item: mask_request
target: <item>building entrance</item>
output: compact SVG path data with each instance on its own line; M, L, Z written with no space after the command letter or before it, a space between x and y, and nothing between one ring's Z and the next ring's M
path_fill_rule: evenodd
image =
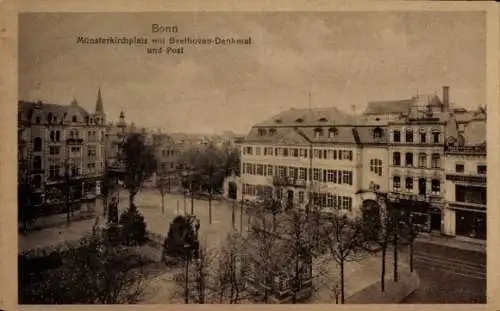
M431 219L430 228L431 231L441 231L441 214L433 213L431 213L430 216Z

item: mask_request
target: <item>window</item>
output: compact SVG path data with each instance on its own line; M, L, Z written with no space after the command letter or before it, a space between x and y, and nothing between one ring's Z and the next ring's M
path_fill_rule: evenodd
M439 195L440 193L440 180L434 179L431 182L431 190L433 195Z
M413 141L413 130L412 128L408 128L406 131L406 142L412 143Z
M320 169L316 168L314 168L313 171L313 180L317 181L320 180L320 173L321 175Z
M265 136L266 134L266 130L264 129L258 129L258 135L261 136Z
M413 178L411 177L407 177L405 183L405 187L407 191L409 191L413 190Z
M53 119L52 114L53 113L49 113L47 117L47 120L49 124L51 124Z
M418 164L419 168L425 168L426 166L427 157L425 153L419 153L419 162Z
M382 160L378 159L371 159L370 162L370 171L374 173L379 176L382 176Z
M298 195L298 199L299 203L300 204L304 203L304 193L303 191L299 191Z
M306 168L300 168L299 171L299 179L304 180L306 180L307 175L306 177L307 172L306 174L307 171Z
M55 133L56 132L52 131L50 133L50 141L55 141Z
M486 165L478 165L477 168L477 173L483 175L485 175L487 173L487 169Z
M58 131L60 130L56 131L56 136L55 140L58 141L60 141L60 131Z
M336 128L329 128L328 133L328 137L331 138L332 138L338 135L338 129Z
M373 138L377 140L382 138L383 130L380 128L378 127L373 130Z
M278 167L279 173L279 177L283 178L286 177L286 167L282 166L280 166Z
M422 143L426 143L426 133L424 132L420 132L420 142Z
M401 164L401 156L400 152L394 152L393 155L393 165L396 166L400 166Z
M408 167L413 167L413 153L409 152L407 152L405 156L405 160L407 168Z
M401 140L401 135L400 130L394 130L393 133L393 141L396 142L400 142Z
M353 159L353 153L350 149L347 154L348 156L348 160L352 161Z
M334 182L334 174L335 174L334 170L328 170L326 171L327 173L327 177L326 181L332 183Z
M40 170L42 166L42 161L40 156L35 156L33 159L33 169L36 170Z
M347 171L343 171L342 174L342 183L345 184L351 184L349 178L349 172Z
M34 139L34 144L33 151L37 152L42 151L42 139L39 137L38 137Z
M313 131L315 131L315 137L318 138L322 137L324 133L323 134L323 129L319 128L317 128Z
M436 144L440 143L440 134L439 130L433 130L432 134L433 138L433 143Z
M73 116L72 117L72 122L75 123L77 122L77 116L75 115Z
M293 150L293 156L295 157L299 157L299 149L295 148L291 149Z
M274 136L276 133L276 129L270 129L269 131L269 135L272 136Z
M253 153L253 148L251 146L247 146L246 149L246 154L252 155Z
M432 153L431 163L431 167L434 168L440 168L441 164L440 166L440 154L434 153L433 155Z
M36 188L41 188L42 184L42 179L41 175L35 175L33 178L32 182L35 189Z
M262 155L261 154L261 148L260 147L256 147L255 149L257 157L258 156Z
M35 120L36 125L37 124L40 124L41 120L41 119L38 115Z
M288 157L288 148L282 148L282 154L284 157Z
M268 165L267 168L267 175L269 176L273 176L273 167L272 165Z
M399 190L400 189L401 181L399 176L394 176L393 179L393 187L395 190Z
M426 179L424 178L419 178L418 182L419 190L419 195L426 195Z
M59 175L60 166L58 165L50 165L49 170L49 177L54 178L54 177L58 177Z
M264 168L262 164L257 164L256 167L256 175L263 176L264 174Z

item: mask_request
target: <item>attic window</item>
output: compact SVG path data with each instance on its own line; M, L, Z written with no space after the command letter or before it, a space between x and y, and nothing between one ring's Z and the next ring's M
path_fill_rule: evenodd
M373 138L376 139L380 139L382 138L383 130L380 128L378 127L373 130Z
M258 135L261 136L265 136L266 134L266 130L264 129L258 129Z
M317 138L322 137L324 133L323 130L324 129L319 128L315 128L314 133L315 131L315 137Z
M379 120L380 122L380 118L378 117L374 120L378 122Z
M52 113L49 113L47 117L48 123L51 124L53 120L53 116Z
M72 117L72 122L75 123L77 122L77 117L78 116L74 115Z
M283 122L282 121L281 119L276 119L275 122L279 124Z
M318 120L321 122L325 122L329 121L325 118L323 117Z
M295 120L295 122L300 123L302 123L304 120L301 118L299 118Z
M328 137L331 138L332 138L338 135L338 129L336 128L329 128L328 133Z
M272 136L276 134L276 129L270 129L269 132L270 135Z

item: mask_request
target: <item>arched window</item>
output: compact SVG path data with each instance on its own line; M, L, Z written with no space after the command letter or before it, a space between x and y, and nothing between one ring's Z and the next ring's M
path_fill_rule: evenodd
M42 139L39 137L38 137L34 139L34 144L33 151L38 152L42 150Z
M33 159L33 169L36 170L40 170L42 167L42 161L40 156L35 156Z
M439 129L433 129L432 131L433 143L436 144L440 143L440 134L441 134Z
M325 117L321 117L319 120L319 122L327 122L328 121Z
M299 118L295 120L295 122L300 123L302 123L304 120L301 118Z
M336 128L329 128L328 133L329 138L332 138L338 135L338 129Z
M41 120L41 119L38 115L35 120L36 125L37 124L40 124Z
M74 115L72 117L72 122L75 123L78 121L77 117L78 116Z
M400 130L394 130L393 133L393 141L396 142L400 142L401 140L401 134Z
M373 138L376 139L380 139L382 138L383 130L379 127L378 127L373 130Z

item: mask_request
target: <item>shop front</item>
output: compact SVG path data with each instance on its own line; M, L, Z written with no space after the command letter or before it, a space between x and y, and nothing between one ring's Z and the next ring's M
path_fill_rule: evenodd
M463 236L473 238L482 239L486 239L487 224L486 219L486 212L460 210L456 210L456 225L455 234L458 236Z

